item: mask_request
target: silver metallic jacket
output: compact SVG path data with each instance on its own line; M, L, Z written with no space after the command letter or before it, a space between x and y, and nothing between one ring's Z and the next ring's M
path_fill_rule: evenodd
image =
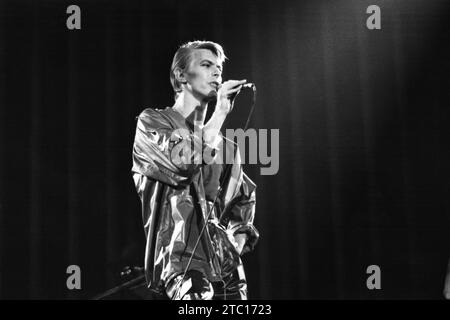
M220 281L233 272L241 262L234 239L235 234L245 233L247 238L243 253L253 249L259 237L258 232L253 225L255 210L255 184L243 173L237 144L221 136L222 142L216 151L225 149L234 159L231 164L183 163L174 159L173 154L174 148L181 142L196 146L193 152L213 151L194 132L183 116L171 108L161 110L146 109L139 115L133 149L133 178L142 206L142 215L146 237L145 268L148 287L157 291L162 292L169 281L184 271L192 255L192 259L189 269L201 271L211 282ZM194 255L193 250L201 230L206 222L206 226ZM183 136L176 134L179 128L189 133ZM210 218L206 219L212 207Z

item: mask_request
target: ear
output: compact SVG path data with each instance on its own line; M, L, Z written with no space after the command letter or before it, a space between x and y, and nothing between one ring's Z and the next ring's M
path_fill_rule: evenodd
M186 85L187 81L185 77L185 74L181 68L177 67L174 71L175 79L179 82Z

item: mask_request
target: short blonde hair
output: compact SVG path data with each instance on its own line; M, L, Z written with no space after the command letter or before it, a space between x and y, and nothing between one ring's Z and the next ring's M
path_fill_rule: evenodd
M208 41L193 41L181 45L175 54L172 63L170 73L170 81L172 85L175 95L175 100L179 94L182 90L181 84L176 78L174 72L176 68L180 68L184 72L191 62L193 50L200 49L205 49L210 50L213 54L217 56L220 64L222 64L227 58L221 45L214 42Z

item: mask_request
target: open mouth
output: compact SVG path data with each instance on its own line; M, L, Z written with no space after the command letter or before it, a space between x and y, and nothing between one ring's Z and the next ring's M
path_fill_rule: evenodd
M218 82L210 82L210 85L216 89L217 91L220 85Z

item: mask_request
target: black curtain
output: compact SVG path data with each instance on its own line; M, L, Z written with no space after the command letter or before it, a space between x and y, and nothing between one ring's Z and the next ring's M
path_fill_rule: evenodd
M259 165L245 165L246 172L258 184L256 223L262 237L255 251L244 257L251 299L441 299L449 251L448 231L450 227L448 121L450 58L449 1L379 1L160 1L76 1L81 10L81 30L66 29L67 9L72 1L0 1L0 299L87 299L121 283L120 272L124 266L142 266L145 242L139 204L131 176L131 154L137 116L145 107L165 107L173 104L173 95L169 80L169 65L178 45L191 40L210 40L222 43L229 58L225 65L224 79L247 79L257 84L258 96L250 127L257 129L279 129L279 172L275 175L261 175ZM243 91L226 123L226 128L243 128L249 111L251 96ZM81 267L81 290L66 289L66 268L73 264ZM377 264L381 270L381 290L366 289L366 267ZM366 28L367 6L374 4L381 8L381 31Z

